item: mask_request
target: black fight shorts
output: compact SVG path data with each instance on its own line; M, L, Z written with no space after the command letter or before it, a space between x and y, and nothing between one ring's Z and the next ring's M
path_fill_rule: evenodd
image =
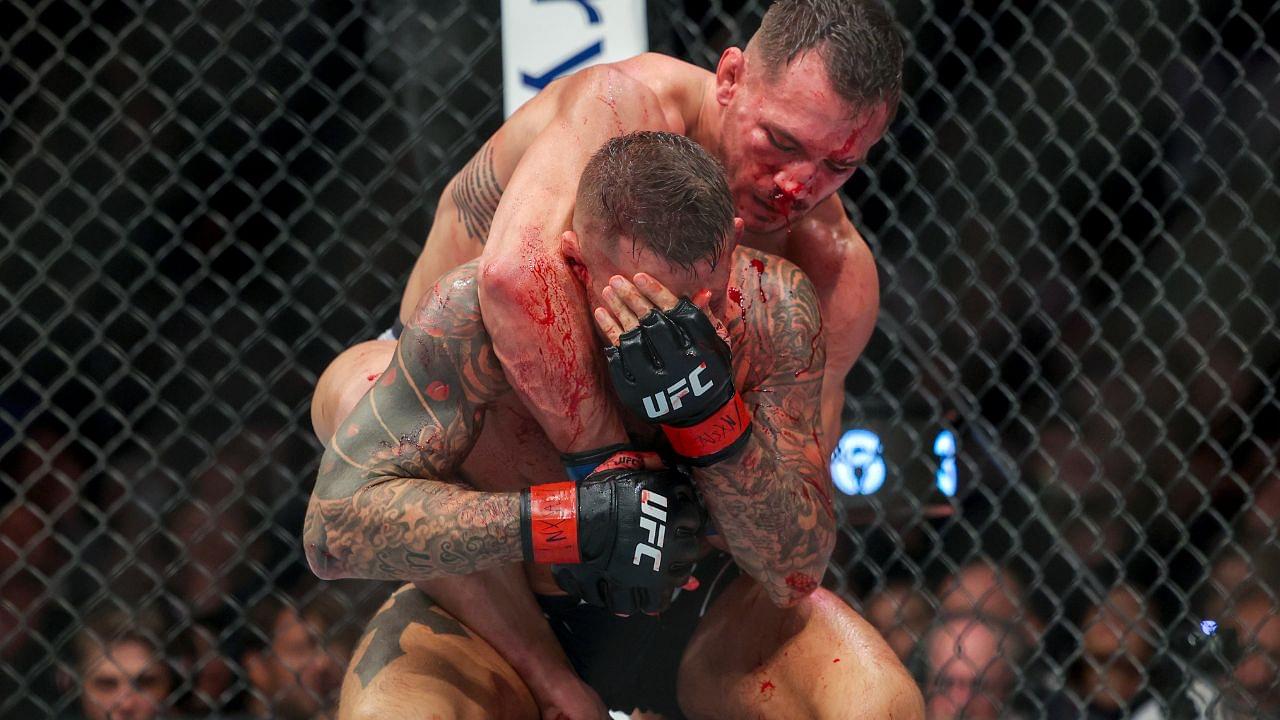
M683 718L678 706L676 688L679 665L692 634L714 600L740 573L728 553L714 551L696 563L693 573L699 584L695 591L679 590L670 608L656 617L644 615L621 618L604 609L578 602L567 597L537 596L545 615L579 676L598 693L609 708L629 712L637 709L660 713L667 719Z

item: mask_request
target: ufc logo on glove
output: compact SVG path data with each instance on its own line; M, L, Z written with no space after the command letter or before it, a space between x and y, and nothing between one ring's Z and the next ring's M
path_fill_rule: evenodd
M664 543L667 500L664 496L644 489L641 493L641 512L640 525L647 533L648 544L642 542L637 544L633 560L633 565L640 565L642 556L652 558L654 571L659 572L662 556L661 549Z
M696 467L704 467L735 455L746 443L751 433L750 415L734 387L731 351L701 310L684 297L669 311L652 310L641 319L639 326L619 335L618 344L604 349L612 381L619 397L629 410L659 424L675 455L683 462Z
M647 418L656 419L666 415L673 410L680 410L683 406L682 399L692 390L693 397L700 397L714 386L714 382L701 383L698 376L707 368L704 362L692 371L687 377L676 382L662 392L643 398L643 403Z

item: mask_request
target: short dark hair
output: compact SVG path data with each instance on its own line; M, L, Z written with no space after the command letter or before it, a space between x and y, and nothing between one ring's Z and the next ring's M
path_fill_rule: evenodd
M765 13L761 26L751 42L757 44L769 72L775 73L803 53L813 50L821 54L830 81L837 93L857 110L887 104L892 115L896 109L901 93L903 61L903 42L895 21L885 5L878 0L778 0Z
M612 241L624 236L651 249L674 266L692 270L699 261L710 260L714 265L733 233L734 206L722 166L696 143L682 135L655 131L642 131L611 138L591 157L580 178L575 212L593 231Z

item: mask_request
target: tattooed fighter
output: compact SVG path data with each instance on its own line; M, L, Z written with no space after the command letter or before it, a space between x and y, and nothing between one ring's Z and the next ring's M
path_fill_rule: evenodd
M318 432L332 433L308 514L304 540L313 569L325 577L355 576L419 581L395 594L371 624L343 684L342 717L559 717L602 717L604 708L595 697L535 698L539 687L586 683L612 707L649 709L670 717L845 717L852 697L863 717L919 717L921 696L882 638L834 595L817 587L833 542L834 517L817 435L824 355L816 293L794 264L734 245L742 223L734 218L730 191L716 163L686 137L645 131L610 140L588 163L579 182L571 231L563 234L556 251L573 272L569 291L594 307L599 330L615 345L608 362L626 406L659 418L675 453L694 465L698 489L737 565L717 550L699 558L690 583L661 616L624 618L559 596L543 565L532 565L527 579L503 575L458 606L485 605L494 612L474 614L485 630L427 600L445 575L475 576L524 561L533 543L526 521L546 483L563 475L558 454L507 380L480 315L476 262L450 272L420 304L393 349L385 341L367 345L364 358L329 369L313 411ZM662 368L682 378L659 400L630 391ZM584 536L599 532L579 490L577 521ZM726 346L699 309L675 296L693 296L704 310L723 319ZM715 397L715 413L682 413L700 398ZM377 378L371 390L360 398L368 374ZM645 425L632 418L632 432L643 436Z

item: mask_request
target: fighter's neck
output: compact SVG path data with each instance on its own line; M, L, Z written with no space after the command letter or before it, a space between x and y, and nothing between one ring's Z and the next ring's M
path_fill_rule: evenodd
M686 135L704 148L708 149L716 156L720 156L722 123L721 108L716 100L715 89L715 74L704 70L699 80L701 85L697 93L698 101L695 112L686 127Z

